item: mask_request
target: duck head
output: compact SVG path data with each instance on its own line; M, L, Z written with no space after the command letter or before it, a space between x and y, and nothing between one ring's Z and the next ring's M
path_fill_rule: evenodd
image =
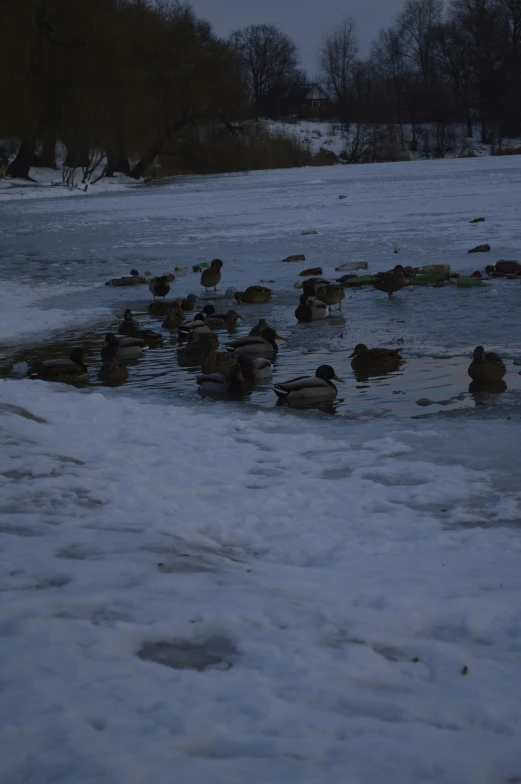
M344 383L344 380L336 375L334 369L329 365L323 365L318 367L316 371L315 376L327 382L334 380Z
M309 306L310 304L310 302L308 296L304 293L300 296L299 300L300 304L305 306Z
M124 313L124 320L127 321L131 321L132 319L132 313L130 309L126 309Z
M130 271L130 275L133 276L139 276L139 271L135 269L131 269Z
M219 259L215 259L211 261L210 267L215 270L216 269L220 270L221 269L223 265L223 261Z
M479 362L484 361L486 357L486 353L484 348L481 344L474 349L473 356L473 361Z
M360 358L367 354L368 350L367 346L364 344L357 344L353 352L349 357L350 358Z
M84 349L79 347L75 347L71 352L69 359L73 362L81 367L87 372L87 367L85 363L86 362L86 358L84 353Z

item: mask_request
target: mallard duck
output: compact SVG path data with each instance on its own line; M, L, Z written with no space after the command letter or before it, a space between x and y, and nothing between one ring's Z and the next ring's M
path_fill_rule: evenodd
M230 329L234 329L237 325L238 320L244 318L234 310L230 310L225 313L214 313L207 316L205 320L206 324L213 329L220 329L225 328Z
M499 355L494 352L486 352L482 345L476 347L473 353L473 359L468 368L468 374L475 382L492 382L501 380L506 372L506 368Z
M337 396L337 389L332 380L343 382L341 378L336 375L334 369L328 365L322 365L316 371L314 376L305 377L307 376L300 377L274 385L274 393L281 399L291 403L301 404L325 402L332 400Z
M163 298L167 296L171 288L170 283L175 280L175 276L171 273L159 276L152 278L149 284L149 289L153 296L155 301L157 296Z
M370 349L364 344L357 344L353 352L350 356L352 360L351 364L353 368L371 366L382 368L387 366L392 367L404 361L397 350L386 348L374 348Z
M179 303L182 310L186 312L190 312L196 309L197 304L198 300L197 296L194 294L188 294L186 298L181 299Z
M177 349L178 360L180 364L202 364L209 352L215 348L208 342L210 341L202 340L200 334L196 332L193 332L188 335L188 340L185 345Z
M211 330L206 321L208 316L215 312L215 309L213 305L208 304L203 308L201 312L197 313L192 320L185 321L178 327L178 334L181 339L188 336L192 332L197 332L200 334L210 333Z
M272 363L268 359L261 357L256 357L252 358L246 355L241 355L236 359L241 368L245 381L250 383L261 384L271 379L272 375L273 367Z
M201 285L204 286L207 292L209 287L214 287L214 291L218 290L216 287L221 279L221 269L224 263L219 259L213 259L208 269L203 270L200 280Z
M128 369L119 363L118 356L118 341L116 337L113 333L108 333L102 347L101 353L102 365L98 373L98 377L103 381L110 383L115 383L123 381L127 379L129 375Z
M84 349L77 347L72 350L68 359L53 359L35 362L28 370L28 376L32 378L36 378L49 381L58 381L64 383L80 383L88 380L88 369L85 363Z
M118 334L130 337L140 338L144 340L150 348L163 340L162 336L152 330L142 329L137 321L133 317L133 315L130 309L125 309L123 320L118 327Z
M243 375L242 370L238 362L235 362L227 373L220 373L204 374L197 376L197 383L199 387L199 391L204 394L216 395L223 396L229 394L237 394L245 391L247 387L247 383Z
M117 343L116 356L118 360L124 360L133 359L141 357L148 348L148 346L143 338L139 338L115 335L112 333L108 333L105 337L105 341L112 345L113 343L111 336L115 339Z
M236 291L233 296L239 305L245 303L250 304L261 304L269 302L272 297L272 290L266 287L258 285L248 287L245 291Z
M203 374L209 374L227 372L237 361L233 354L226 352L216 352L215 350L211 349L206 355L201 365L201 370Z
M331 312L331 307L334 303L339 305L339 310L341 310L341 303L345 296L345 291L343 287L337 284L328 284L324 285L318 285L316 288L317 293L316 295L318 299L326 304Z
M274 329L265 324L259 333L254 335L250 334L249 336L235 339L225 346L226 350L236 356L245 355L269 356L278 352L278 346L274 339L286 340L276 333Z
M162 300L162 301L157 300L152 302L147 305L147 310L149 315L157 317L164 317L168 312L174 303L171 301Z
M387 293L389 298L392 298L393 294L403 288L409 285L409 282L404 275L404 269L402 265L396 265L392 271L377 274L370 283L380 291Z
M328 281L320 277L313 277L307 279L302 282L302 289L304 294L308 297L316 297L318 289L325 286L330 285Z
M140 275L139 271L135 269L130 269L130 276L123 276L118 278L114 278L107 281L105 285L120 286L131 286L143 284L147 282L146 275L145 277Z
M185 314L177 302L171 303L171 305L162 323L162 327L166 329L176 329L180 327L185 321Z
M323 302L317 299L311 300L306 294L302 294L299 300L299 305L295 311L295 316L298 322L310 322L326 318L327 314L327 305Z

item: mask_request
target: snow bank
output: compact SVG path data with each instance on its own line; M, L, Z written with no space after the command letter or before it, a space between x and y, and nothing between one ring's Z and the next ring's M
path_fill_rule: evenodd
M59 284L34 283L30 281L18 283L8 280L0 280L0 345L16 344L30 338L46 335L51 331L56 331L72 326L92 323L110 314L110 310L104 307L81 308L77 309L54 307L41 307L47 301L64 295L90 291L92 286L80 286L67 283Z
M401 784L428 782L488 784L519 776L521 688L518 676L521 632L518 529L521 496L514 470L518 436L510 422L481 420L476 430L463 421L409 424L314 422L278 413L260 413L248 419L223 404L210 404L207 412L153 405L36 382L4 381L0 383L1 542L3 559L0 670L2 674L0 779L10 784L92 782L99 784L142 784L175 778L184 784L244 782L351 782ZM224 649L224 663L207 669L173 668L137 657L145 644L178 642L199 644L204 655ZM184 664L198 664L185 644Z

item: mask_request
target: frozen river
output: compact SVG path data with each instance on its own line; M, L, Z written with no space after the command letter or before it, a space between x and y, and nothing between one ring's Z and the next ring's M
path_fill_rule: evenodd
M1 780L7 784L142 784L176 778L184 784L266 782L498 784L521 781L521 663L519 434L521 407L520 281L494 280L486 289L416 288L400 292L392 302L375 290L347 291L341 318L307 326L295 324L298 272L319 265L328 279L343 262L368 261L370 271L411 264L449 263L455 271L469 273L497 260L521 257L521 158L514 157L266 172L220 177L195 177L109 195L0 202L0 375L17 360L67 353L70 344L85 344L94 381L85 391L29 381L0 380L0 545L2 554L0 644ZM132 366L125 386L107 390L94 380L102 336L130 306L143 324L160 330L160 322L147 317L148 288L106 288L104 281L134 268L160 273L186 264L188 272L174 282L173 295L201 292L192 264L223 258L222 292L268 280L276 296L264 307L243 306L243 334L262 315L285 337L274 368L274 381L309 372L328 361L344 379L335 415L279 409L270 389L255 390L244 402L200 400L191 369L177 367L173 336ZM357 342L398 347L407 361L398 373L358 383L347 358ZM507 391L498 395L470 392L466 368L478 342L501 354L507 366ZM281 263L285 255L305 253L304 264ZM487 242L491 253L468 255L468 248Z

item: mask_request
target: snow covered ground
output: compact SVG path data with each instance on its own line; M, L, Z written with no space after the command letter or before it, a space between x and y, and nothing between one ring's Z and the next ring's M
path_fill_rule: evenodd
M521 649L520 574L519 403L411 420L295 415L283 409L249 410L234 403L153 402L124 392L82 391L35 382L0 379L0 545L2 556L0 634L0 781L5 784L137 784L146 782L298 784L512 784L521 780ZM275 316L294 308L296 272L319 263L329 277L342 262L365 259L373 270L401 263L448 262L464 272L501 258L519 258L520 158L304 170L179 180L168 185L84 200L34 200L0 205L0 343L6 356L25 341L45 342L77 318L80 326L114 316L130 298L138 304L150 298L146 286L129 291L103 286L104 281L135 266L157 272L219 256L225 260L223 288L273 280ZM345 341L358 340L362 327L377 345L401 331L414 351L466 354L478 336L509 359L508 374L518 373L517 280L476 292L404 291L393 304L375 295L347 294ZM198 289L198 278L189 271L176 280L176 294ZM494 251L484 259L466 254L477 242L490 242ZM304 265L280 263L287 254L306 252ZM486 223L471 225L469 219L484 215Z

